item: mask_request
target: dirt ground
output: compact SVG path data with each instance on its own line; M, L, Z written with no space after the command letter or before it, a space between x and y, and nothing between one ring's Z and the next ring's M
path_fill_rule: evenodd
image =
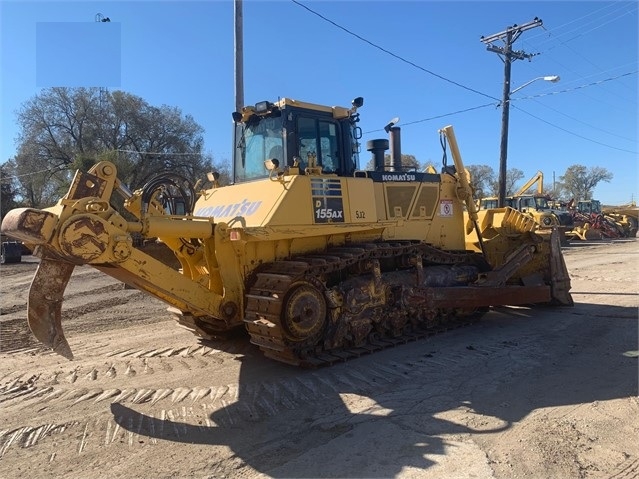
M96 477L296 478L319 477L486 478L639 478L639 416L638 377L639 239L572 244L564 250L572 282L573 308L497 308L476 324L326 368L305 370L269 361L242 336L225 342L202 342L176 325L160 302L123 286L89 267L77 267L67 290L62 321L76 360L70 362L39 347L26 326L26 296L38 259L29 256L21 263L0 268L1 299L0 334L0 469L4 478Z

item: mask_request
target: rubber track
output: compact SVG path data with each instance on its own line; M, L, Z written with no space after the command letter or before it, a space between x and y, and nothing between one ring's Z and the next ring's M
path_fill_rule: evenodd
M346 269L368 259L395 259L401 261L419 252L426 263L445 264L476 263L477 254L462 252L458 253L442 251L424 244L412 242L399 242L397 243L374 243L345 247L334 248L324 253L302 256L286 261L281 261L262 266L256 274L256 280L246 296L245 322L253 344L260 346L266 356L285 363L307 367L315 367L333 364L395 346L427 337L476 322L480 318L474 315L460 319L451 319L445 324L430 329L424 328L397 337L369 338L365 345L346 349L338 349L309 352L302 358L288 345L280 324L280 317L286 292L291 284L302 279L306 280L314 278L318 281L330 274L343 272L347 278Z

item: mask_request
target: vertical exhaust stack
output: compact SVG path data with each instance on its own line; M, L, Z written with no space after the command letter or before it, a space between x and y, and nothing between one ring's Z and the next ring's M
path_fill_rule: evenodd
M385 171L385 152L389 147L389 141L385 139L378 139L367 141L366 146L367 150L373 154L374 170L377 171Z
M401 158L401 131L400 127L394 126L389 128L389 132L391 149L391 160L390 171L402 171L403 169Z

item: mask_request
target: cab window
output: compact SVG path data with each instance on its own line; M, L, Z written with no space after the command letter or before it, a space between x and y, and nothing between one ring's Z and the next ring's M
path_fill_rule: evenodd
M334 173L339 171L339 154L337 126L335 122L309 118L299 117L297 123L299 156L302 168L308 167L310 159L314 157L318 167L321 166L324 173Z
M264 166L264 160L276 158L283 163L283 132L282 119L278 117L257 118L248 124L240 123L236 124L236 146L234 172L236 182L240 182L264 178L268 177L269 173Z

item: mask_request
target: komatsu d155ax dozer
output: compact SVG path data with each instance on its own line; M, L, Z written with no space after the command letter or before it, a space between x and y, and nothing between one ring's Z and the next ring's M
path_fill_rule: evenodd
M216 174L210 174L211 188L194 187L177 174L161 174L133 193L117 179L116 165L101 161L87 172L77 171L68 192L55 206L41 210L26 208L9 211L2 224L2 231L30 246L41 259L28 296L28 322L33 333L41 342L71 360L72 354L61 327L63 294L75 265L88 265L168 303L179 323L201 337L210 339L243 325L254 343L273 359L302 366L318 365L383 348L478 318L494 305L571 304L570 281L555 231L537 231L533 219L511 208L500 209L495 218L484 217L479 240L467 249L466 236L473 224L479 232L471 186L451 126L440 131L444 155L442 173L403 171L398 126L386 125L391 138L366 142L374 158L374 172L358 169L360 129L357 125L363 98L356 98L351 108L322 106L288 99L255 104L232 114L235 122L233 184L218 187ZM180 268L174 268L139 249L132 238L158 238L178 257ZM114 207L116 194L122 197L130 219ZM447 165L447 146L455 164ZM462 218L466 207L471 217L467 222ZM390 162L384 155L391 144Z

